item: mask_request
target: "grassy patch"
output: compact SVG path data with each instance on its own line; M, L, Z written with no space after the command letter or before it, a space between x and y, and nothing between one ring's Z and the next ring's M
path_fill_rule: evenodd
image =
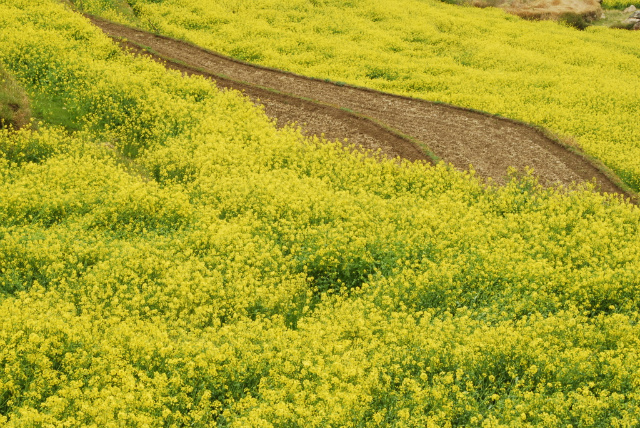
M88 1L86 0L63 0L64 3L71 4L72 6L84 11L94 14L98 14L111 19L123 19L130 23L137 23L138 19L135 9L130 4L127 0Z
M588 21L581 15L576 13L570 12L566 12L568 13L564 13L558 17L558 21L570 27L580 30L584 30L590 25Z
M33 100L33 117L39 120L47 123L53 125L61 126L70 131L79 131L82 127L81 123L77 121L77 116L68 109L64 100L60 97L48 95L37 94Z
M29 123L31 115L28 98L25 91L8 72L0 68L0 128L10 126L16 128L22 127Z
M611 9L609 10L604 10L603 15L604 17L592 23L593 25L612 28L620 28L629 29L634 25L623 24L623 22L632 14L623 12L622 10Z
M616 9L621 10L625 9L629 6L633 5L637 7L640 6L640 2L636 0L603 0L602 4L605 9Z

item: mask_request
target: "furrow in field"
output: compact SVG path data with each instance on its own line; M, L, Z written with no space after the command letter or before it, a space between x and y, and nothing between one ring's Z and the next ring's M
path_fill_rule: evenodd
M249 97L264 104L266 113L282 123L294 121L305 126L305 132L312 134L324 133L327 138L346 139L369 148L380 149L389 156L400 156L411 160L430 159L411 140L419 142L437 156L461 169L466 169L472 164L478 176L485 178L491 177L498 183L504 182L509 167L521 169L532 166L542 183L548 185L559 183L567 185L573 182L596 181L602 191L632 196L620 188L618 182L575 150L570 150L543 132L524 123L458 107L320 80L242 62L182 41L132 28L95 17L88 17L110 37L127 39L132 45L148 47L156 57L166 60L167 66L193 74L203 74L211 76L219 86L243 90Z

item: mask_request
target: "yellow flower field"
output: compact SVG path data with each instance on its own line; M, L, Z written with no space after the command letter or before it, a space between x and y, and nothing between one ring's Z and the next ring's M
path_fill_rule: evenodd
M471 175L446 167L378 159L327 141L303 137L296 128L277 130L269 118L236 92L220 92L209 82L165 70L161 65L125 54L86 20L56 0L0 0L0 64L28 91L36 121L31 128L0 130L0 427L394 427L637 426L640 415L640 209L628 203L581 188L544 190L531 175L516 174L505 187L485 187Z
M132 0L129 15L116 13L111 2L84 0L80 3L85 10L123 21L129 21L144 28L179 38L248 61L322 78L473 108L539 125L578 144L591 156L600 159L636 190L640 190L640 140L636 128L640 102L635 88L640 78L640 33L595 27L580 31L551 22L528 22L497 9L473 9L443 3L437 0L401 0L397 1L361 0L344 1L272 0L241 1L195 0Z
M635 5L638 6L637 2L633 0L603 0L602 5L603 9L624 9L631 5Z

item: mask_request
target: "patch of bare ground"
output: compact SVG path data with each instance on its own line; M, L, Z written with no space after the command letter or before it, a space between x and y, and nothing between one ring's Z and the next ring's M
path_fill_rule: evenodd
M168 68L180 71L188 75L199 75L213 79L219 88L237 90L249 97L255 103L264 106L265 113L276 121L277 126L299 125L303 134L322 136L329 140L337 140L376 151L390 158L400 158L415 161L422 160L430 163L431 160L419 146L406 137L369 119L336 107L292 96L220 76L176 62L168 60L156 54L151 53L143 46L127 39L119 39L120 46L135 54L148 56L162 63Z
M558 20L570 13L581 17L587 21L592 21L601 17L603 12L600 3L596 0L471 0L470 4L477 7L495 7L500 8L511 14L519 16L526 19L537 20ZM466 0L461 0L464 4Z
M418 141L432 153L462 170L472 165L479 177L492 179L498 183L505 183L509 167L521 170L531 166L543 185L595 182L601 191L620 194L634 199L635 195L624 190L620 181L604 167L589 160L574 147L562 144L546 132L523 123L468 109L310 78L292 73L245 63L179 40L146 32L94 17L88 18L111 37L128 40L130 48L151 50L149 54L165 61L167 66L187 73L210 75L219 86L242 90L253 99L264 104L266 112L281 123L292 121L306 124L306 133L323 134L328 138L341 140L345 138L369 148L380 148L391 156L401 156L411 160L429 158L412 141Z
M16 129L24 127L30 123L31 113L29 100L25 91L16 81L11 75L4 70L0 68L0 128L7 127Z

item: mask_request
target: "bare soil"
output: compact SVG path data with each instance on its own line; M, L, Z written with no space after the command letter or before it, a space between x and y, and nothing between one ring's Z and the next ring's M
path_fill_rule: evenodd
M526 19L537 20L557 20L565 14L571 13L582 17L589 22L599 18L602 14L602 9L598 0L469 0L470 4L477 7L497 7L502 9L511 14L519 16ZM468 1L462 0L462 4Z
M263 106L266 114L276 122L276 126L281 127L292 125L299 127L303 134L321 136L328 140L337 140L346 145L350 144L377 152L388 158L396 158L433 163L431 158L415 143L409 138L398 133L363 116L332 106L281 93L277 91L259 87L230 79L176 62L149 52L146 47L127 39L117 39L120 46L135 54L148 56L162 63L168 68L180 71L188 75L199 75L213 79L219 88L237 90L246 95L255 103Z
M471 164L480 178L491 178L498 183L505 183L509 166L521 170L531 166L543 185L595 182L602 192L615 193L635 199L634 195L623 190L618 179L604 167L594 164L574 147L565 146L546 132L523 123L477 111L307 77L279 70L248 64L182 41L132 28L89 15L90 20L111 37L125 41L128 47L141 53L147 48L155 59L164 61L166 66L188 73L209 76L221 87L241 90L253 100L264 104L266 113L282 125L293 121L303 126L304 132L342 141L346 137L351 142L373 149L380 149L389 156L429 161L429 152L462 170L467 170Z
M14 79L0 69L0 128L9 127L15 129L26 127L30 123L31 113L28 96L22 87L17 84Z

